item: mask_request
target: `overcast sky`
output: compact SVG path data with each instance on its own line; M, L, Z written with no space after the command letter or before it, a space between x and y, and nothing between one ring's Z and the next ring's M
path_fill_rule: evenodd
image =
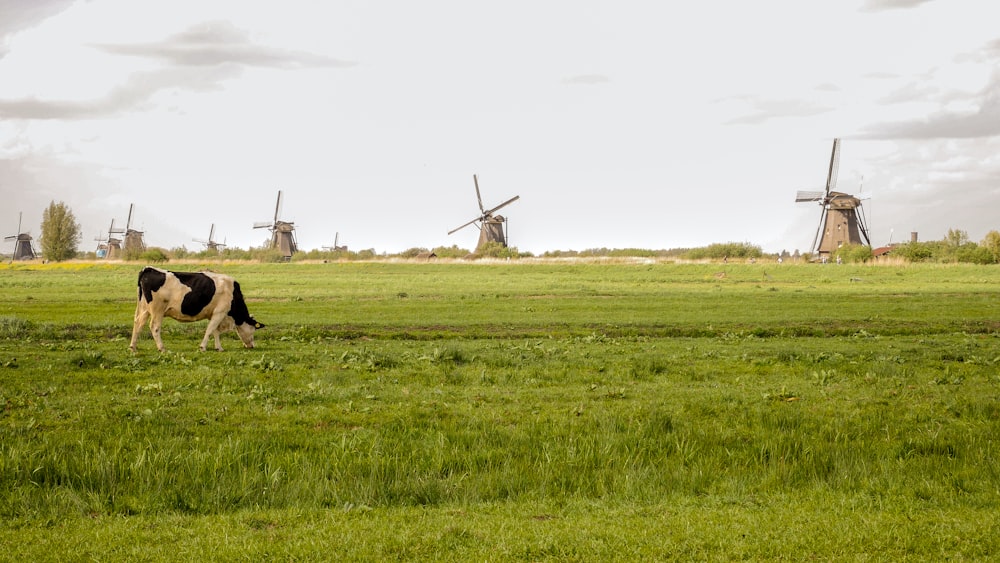
M42 210L53 200L68 203L84 229L83 249L91 250L113 220L122 226L134 202L133 227L145 230L147 245L198 249L214 222L217 239L239 247L260 246L268 233L251 225L272 219L278 190L285 191L281 219L295 222L300 248L331 246L337 233L349 248L396 252L413 247L476 246L476 228L446 233L479 215L472 176L476 173L488 208L520 194L502 213L509 219L510 245L532 252L602 247L677 248L732 241L758 244L766 251L809 250L820 215L818 204L793 202L796 190L822 190L833 138L843 138L838 190L863 195L874 245L906 239L916 230L922 240L942 239L949 228L964 229L975 242L1000 224L1000 4L994 0L724 0L689 2L575 0L482 2L165 0L0 0L0 235L15 234L19 210L29 232L39 235Z

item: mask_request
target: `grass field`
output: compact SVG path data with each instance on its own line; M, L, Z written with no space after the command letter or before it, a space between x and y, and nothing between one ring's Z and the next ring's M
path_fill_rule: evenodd
M513 263L212 264L239 279L253 315L268 325L246 351L232 332L223 339L226 352L196 352L205 324L163 323L167 353L158 354L146 329L136 355L127 352L139 265L0 265L0 560L582 560L989 560L1000 555L1000 272L995 266L852 266L792 264Z

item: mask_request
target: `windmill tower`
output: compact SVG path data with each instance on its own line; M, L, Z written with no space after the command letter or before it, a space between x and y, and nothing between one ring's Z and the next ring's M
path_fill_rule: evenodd
M130 209L124 233L123 249L126 254L138 254L146 250L146 247L143 238L143 232L132 228L132 220L134 204L130 204Z
M293 254L297 251L297 243L295 237L295 230L294 223L279 220L282 200L282 191L279 190L278 193L274 216L272 222L258 222L254 223L253 228L268 228L272 234L270 244L270 248L279 250L286 260L290 259Z
M14 241L14 249L12 254L11 261L16 260L29 260L37 258L31 243L32 237L27 233L21 231L22 221L22 213L19 213L19 218L17 234L4 237L5 242L10 241Z
M500 215L494 215L495 212L519 199L518 195L489 210L484 208L476 174L474 177L474 183L478 202L481 213L478 217L448 232L449 235L472 224L478 223L477 227L480 231L480 236L476 248L477 254L488 242L499 242L503 247L507 247L507 239L505 226L506 218Z
M818 202L822 209L819 225L813 240L812 249L821 258L827 258L840 247L847 244L871 245L867 225L860 198L843 192L833 191L836 186L839 163L840 139L834 139L826 184L824 191L797 191L795 202Z
M224 243L219 243L214 240L214 230L215 226L213 223L210 228L210 232L207 240L195 239L191 239L195 242L205 245L206 250L218 252L227 245Z

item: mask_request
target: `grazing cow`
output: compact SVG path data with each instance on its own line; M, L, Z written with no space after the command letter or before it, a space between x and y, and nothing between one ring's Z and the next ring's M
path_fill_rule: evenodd
M140 273L138 279L138 296L130 347L133 352L143 326L148 318L151 333L159 351L163 352L164 346L161 337L161 325L165 315L182 322L190 322L208 319L209 323L200 347L201 352L206 349L210 336L214 336L216 349L222 351L219 334L234 328L246 348L254 348L254 331L265 326L250 315L238 283L231 276L210 272L172 272L146 266Z

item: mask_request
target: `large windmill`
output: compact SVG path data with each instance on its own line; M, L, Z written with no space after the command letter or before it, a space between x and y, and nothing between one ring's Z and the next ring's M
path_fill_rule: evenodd
M136 255L146 250L146 248L143 237L143 232L132 228L132 220L134 208L134 204L130 204L130 208L126 226L124 230L124 238L122 248L127 255L130 254Z
M821 258L827 258L840 247L847 244L871 245L865 216L860 198L843 192L835 191L839 163L840 139L834 139L826 184L824 191L797 191L795 202L818 202L822 209L819 225L813 240L812 249Z
M11 261L16 260L28 260L37 258L31 243L32 239L29 233L21 232L22 220L22 214L19 212L19 219L17 233L4 238L5 242L14 241L14 249L11 257Z
M448 232L449 235L477 222L480 230L480 236L476 248L478 253L488 242L499 242L503 247L507 247L506 218L500 215L493 215L496 211L519 199L518 195L488 210L484 208L476 174L473 176L474 183L481 214L474 219Z
M207 240L197 239L191 239L195 242L201 243L205 246L206 250L218 252L227 245L224 243L218 243L214 238L214 231L215 227L214 222L210 228L210 232Z
M279 250L286 260L290 258L297 250L297 245L295 237L295 230L294 223L279 220L282 200L282 191L279 190L278 193L274 216L272 222L258 222L254 223L253 228L268 228L272 234L270 244L271 248Z

